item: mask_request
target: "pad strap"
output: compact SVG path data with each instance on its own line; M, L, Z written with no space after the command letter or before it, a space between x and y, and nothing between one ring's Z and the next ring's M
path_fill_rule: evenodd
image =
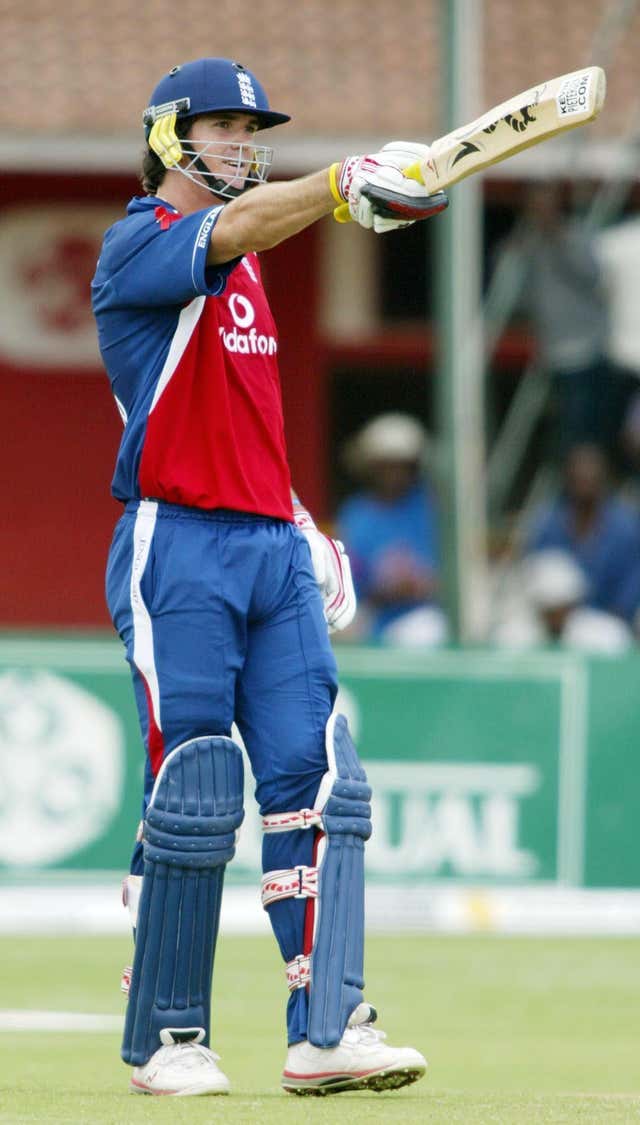
M288 898L317 898L318 892L318 868L299 865L294 868L286 870L277 870L266 873L262 878L262 902L265 909L274 902Z
M265 833L279 833L296 830L303 830L313 827L322 827L322 812L316 809L303 809L296 812L286 812L266 815L262 819L262 828Z
M310 983L311 975L311 959L310 955L299 955L287 963L286 968L287 985L290 992L306 987Z

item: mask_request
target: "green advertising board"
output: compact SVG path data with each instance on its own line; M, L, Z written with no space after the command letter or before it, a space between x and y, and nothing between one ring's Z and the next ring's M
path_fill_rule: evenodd
M379 872L394 876L463 878L467 880L551 880L579 884L583 878L584 694L584 672L579 664L559 658L507 660L487 654L441 654L420 660L398 655L391 662L384 652L346 654L342 666L343 682L358 703L359 736L376 796L375 838L371 841L369 858Z
M496 885L529 884L568 886L633 887L640 885L640 854L636 845L640 776L635 757L640 743L640 656L604 660L555 651L516 656L486 651L408 652L337 647L342 686L338 705L348 716L373 788L374 833L367 847L368 876L376 885L441 881ZM0 638L0 866L6 877L32 871L125 871L139 818L143 759L129 672L117 639L14 637ZM247 769L247 815L237 855L229 873L229 882L257 884L259 879L260 827Z

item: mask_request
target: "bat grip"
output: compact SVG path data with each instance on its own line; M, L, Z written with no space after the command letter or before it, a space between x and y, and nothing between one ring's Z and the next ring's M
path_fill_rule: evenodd
M351 219L348 203L345 202L336 207L333 212L334 219L340 223L349 223ZM403 175L407 178L413 179L420 183L424 182L421 172L420 163L416 162L403 170Z

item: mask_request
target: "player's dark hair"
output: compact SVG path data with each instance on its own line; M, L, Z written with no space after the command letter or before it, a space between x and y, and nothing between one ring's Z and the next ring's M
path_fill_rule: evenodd
M155 195L163 181L167 170L158 156L151 148L147 148L143 156L142 167L140 178L143 189L148 195ZM179 139L186 138L196 117L176 119L175 132Z

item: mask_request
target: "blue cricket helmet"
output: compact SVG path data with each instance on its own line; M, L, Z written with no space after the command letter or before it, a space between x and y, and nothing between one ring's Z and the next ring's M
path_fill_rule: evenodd
M147 139L155 120L175 111L178 118L186 118L209 112L221 111L250 113L259 120L260 128L267 128L290 121L289 115L271 110L265 90L253 74L239 63L225 58L202 58L173 68L160 81L152 93L150 103L143 113L143 122Z

